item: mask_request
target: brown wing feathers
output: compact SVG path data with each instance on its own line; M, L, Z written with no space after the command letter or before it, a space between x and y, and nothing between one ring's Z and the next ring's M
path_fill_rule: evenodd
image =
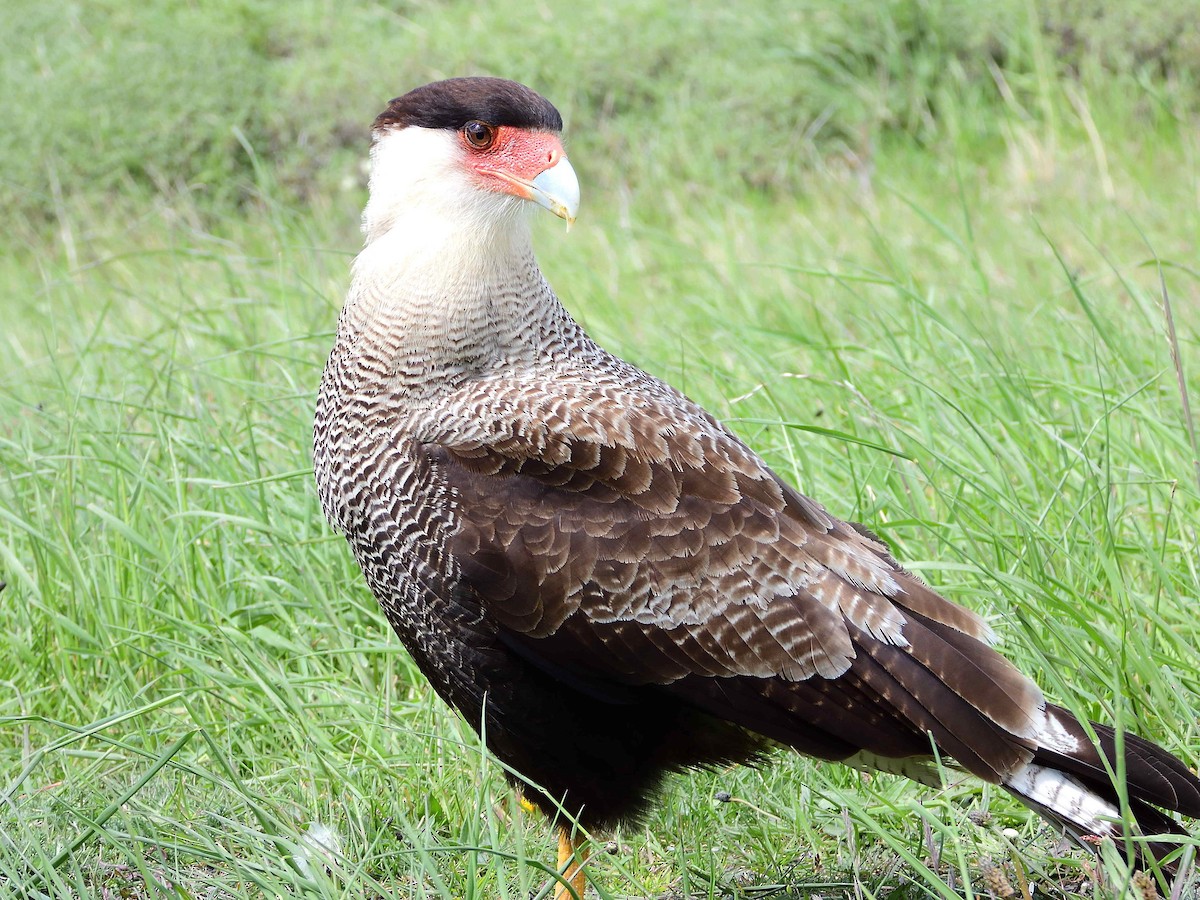
M932 737L942 754L985 780L1003 782L1032 760L1075 775L1106 797L1114 794L1098 752L1084 736L1077 751L1057 752L1039 745L1048 715L1040 690L990 647L991 629L974 613L947 601L899 566L881 541L863 528L841 522L776 477L750 451L685 398L648 379L654 390L633 399L626 388L605 386L589 399L559 396L549 417L534 398L519 419L544 423L522 438L514 427L503 438L426 447L461 500L464 521L451 546L469 582L523 656L602 697L621 686L656 686L709 713L821 758L848 759L863 751L878 757L928 757ZM1131 736L1124 747L1131 798L1200 813L1200 783L1169 754ZM1112 759L1111 732L1100 730L1101 749ZM1074 720L1059 727L1077 737L1083 732ZM596 395L616 403L609 417ZM1143 825L1162 824L1145 812ZM1070 824L1070 815L1047 812Z
M617 425L608 430L594 402L558 398L552 413L532 408L519 417L544 425L522 436L428 447L462 501L465 522L452 547L472 585L505 629L538 641L522 643L526 654L542 654L556 666L634 683L670 685L689 678L751 679L745 687L725 693L763 692L766 681L801 682L819 677L818 695L779 716L780 688L771 688L777 724L745 723L789 743L827 719L833 746L844 756L864 747L883 755L903 745L910 753L928 753L928 730L970 770L994 780L1030 757L1028 738L1040 713L1041 693L999 656L978 642L988 634L979 617L944 600L896 566L879 540L834 520L821 507L781 482L734 438L676 394L671 405L630 404L615 388ZM586 403L589 415L578 430L573 417ZM686 690L695 702L707 706L705 691ZM739 722L738 709L711 710Z
M539 431L536 449L520 439L425 448L462 502L463 522L451 545L468 581L519 655L600 702L632 702L632 688L655 688L708 714L820 758L873 763L931 756L931 739L940 753L981 778L1002 784L1077 837L1106 828L1118 800L1100 753L1116 760L1112 730L1097 726L1098 749L1075 720L1045 702L1038 687L989 646L992 632L979 616L946 600L898 565L882 542L862 527L841 522L776 477L748 449L678 395L675 406L640 403L636 417L623 407L615 437L606 437L602 415L592 406L584 433L570 430L570 401L556 408L562 432ZM1123 746L1131 809L1145 834L1173 830L1172 820L1148 804L1200 814L1200 783L1177 759L1131 734ZM901 763L900 771L927 779L928 775Z

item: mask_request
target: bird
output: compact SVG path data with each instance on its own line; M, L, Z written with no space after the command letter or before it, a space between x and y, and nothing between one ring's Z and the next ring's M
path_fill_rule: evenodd
M514 786L558 826L559 898L584 897L588 834L643 819L671 773L760 761L781 747L823 760L937 784L942 761L998 786L1085 844L1121 838L1124 797L1144 862L1161 859L1172 848L1165 836L1185 833L1170 813L1200 817L1200 781L1181 760L1147 739L1075 718L993 648L993 630L979 614L944 598L898 562L886 544L864 526L840 519L773 471L741 438L683 393L598 346L568 312L538 268L530 220L539 207L572 224L579 208L579 182L562 146L563 117L548 100L522 84L486 76L427 83L393 100L373 122L363 242L319 389L314 426L314 472L323 513L345 538L386 618L433 689L478 732Z

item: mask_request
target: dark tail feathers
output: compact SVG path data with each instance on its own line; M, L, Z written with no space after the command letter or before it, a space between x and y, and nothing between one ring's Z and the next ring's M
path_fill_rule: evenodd
M1063 827L1069 835L1088 847L1097 838L1121 838L1120 800L1108 771L1119 773L1116 732L1112 727L1093 723L1097 744L1070 712L1060 707L1047 706L1047 724L1031 763L1006 778L1003 786L1036 811ZM1200 819L1200 780L1182 762L1162 748L1127 731L1121 737L1124 778L1131 813L1141 835L1187 835L1180 825L1166 811ZM1178 845L1162 840L1135 843L1143 863L1150 857L1160 861Z

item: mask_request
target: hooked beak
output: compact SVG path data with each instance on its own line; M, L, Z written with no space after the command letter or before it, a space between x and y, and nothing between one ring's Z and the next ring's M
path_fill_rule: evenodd
M569 228L575 220L578 211L580 191L576 173L564 155L557 163L534 178L530 186L531 190L530 199L566 221Z
M525 198L534 202L567 222L568 228L575 221L578 209L580 194L578 180L573 168L564 155L555 164L538 175L529 182L520 182Z

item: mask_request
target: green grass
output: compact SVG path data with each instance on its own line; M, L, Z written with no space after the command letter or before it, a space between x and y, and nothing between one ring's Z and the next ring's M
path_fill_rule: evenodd
M969 14L956 4L887 2L849 13L836 4L653 15L632 2L597 11L447 3L353 9L299 3L286 22L273 6L227 2L211 15L165 2L138 14L114 1L8 31L11 128L0 142L9 228L0 268L0 684L0 895L529 897L547 886L555 849L544 821L517 805L473 735L434 698L385 624L342 542L324 526L308 471L313 398L356 246L363 130L383 100L428 77L480 69L530 80L563 106L584 191L583 216L567 238L548 216L537 234L542 264L568 304L606 346L690 392L835 513L871 524L929 581L993 618L1005 649L1061 703L1156 738L1195 766L1200 759L1196 458L1167 337L1161 283L1170 294L1189 396L1200 398L1200 174L1196 95L1186 66L1188 33L1158 44L1132 2L1105 19L1064 3L1043 23L1021 2ZM987 866L1050 895L1120 896L1129 873L1116 855L1096 866L998 791L954 779L939 793L781 755L772 766L678 778L645 828L621 833L592 866L601 897L987 896ZM337 860L298 867L292 856L313 821L341 836Z

